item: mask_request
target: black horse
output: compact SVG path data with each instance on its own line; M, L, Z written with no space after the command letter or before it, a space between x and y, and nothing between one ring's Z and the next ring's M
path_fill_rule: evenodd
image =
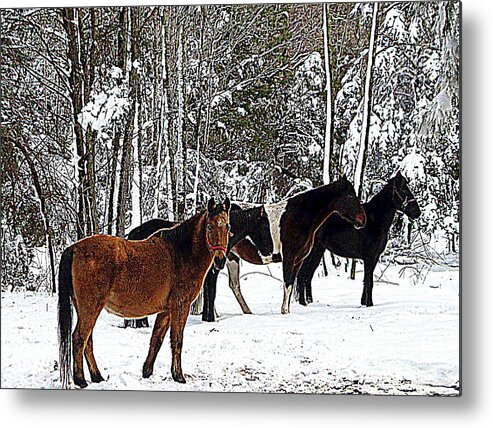
M228 245L228 254L234 246L245 239L250 240L255 246L259 253L259 257L268 259L272 257L273 249L273 243L268 216L263 205L245 209L236 204L231 204L230 215L231 234ZM209 271L204 281L204 306L202 316L203 321L215 321L214 304L216 292L216 284L219 271L213 267ZM128 235L127 239L132 240L137 240L146 239L158 230L175 226L178 223L158 218L149 220L131 231Z
M380 256L385 249L388 239L388 233L393 221L396 212L401 211L413 220L418 218L421 212L415 198L409 189L406 179L398 172L395 177L389 180L383 189L368 202L363 205L367 218L366 227L357 230L338 216L333 216L327 219L317 233L312 251L309 256L305 259L297 277L296 298L303 305L313 302L311 282L313 275L321 260L325 251L328 250L339 256L364 260L364 285L361 304L365 306L373 306L372 294L373 284L373 273Z

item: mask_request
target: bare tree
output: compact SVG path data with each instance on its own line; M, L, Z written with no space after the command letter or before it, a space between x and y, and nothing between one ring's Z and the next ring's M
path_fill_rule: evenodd
M9 140L14 146L20 150L27 162L32 179L34 187L39 203L39 209L43 222L46 244L48 250L51 278L51 287L52 293L56 293L55 267L52 231L43 188L44 187L41 181L32 156L28 148L28 144L20 141L22 137L18 134L17 138L9 138Z
M326 184L330 183L331 179L330 163L332 151L333 125L332 90L332 80L330 60L329 43L329 37L328 33L329 29L327 11L328 3L322 4L323 14L324 53L324 59L326 79L326 84L325 88L326 96L326 115L325 138L323 162L323 183Z

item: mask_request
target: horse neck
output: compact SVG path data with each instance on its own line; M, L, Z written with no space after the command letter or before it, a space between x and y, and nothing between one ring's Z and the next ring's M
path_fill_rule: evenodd
M305 193L306 197L305 210L307 210L313 215L312 222L313 226L317 228L331 215L335 212L337 212L337 205L336 200L340 194L334 187L333 185L326 185Z
M173 249L176 257L185 261L184 268L189 270L191 267L201 270L208 270L212 261L212 255L207 246L205 238L206 234L206 214L205 211L190 218L172 229L161 231L161 236Z
M373 217L374 226L381 228L383 231L387 232L390 228L397 210L394 204L392 196L392 184L388 183L384 188L371 199L365 206L367 213Z
M252 230L256 225L254 219L253 221L255 208L244 210L239 210L231 211L230 216L230 221L233 235L229 241L229 248L231 248L246 237Z

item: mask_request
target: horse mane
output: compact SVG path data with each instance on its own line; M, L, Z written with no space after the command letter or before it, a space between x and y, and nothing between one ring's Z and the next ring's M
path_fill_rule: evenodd
M203 217L207 216L213 218L223 211L223 205L218 203L210 213L206 208L200 211L190 218L170 228L161 229L150 236L155 236L157 235L166 242L174 246L180 251L185 252L189 252L197 238L196 229L196 223Z
M259 218L259 212L261 208L262 210L262 205L247 208L243 208L235 204L232 204L230 214L230 223L235 226L239 226L244 230L252 230L258 222Z
M188 252L191 250L193 243L196 238L196 223L199 221L200 217L207 215L207 210L204 209L188 219L178 224L171 228L165 229L161 229L150 236L155 236L157 235L166 242L172 245L181 252Z
M386 182L385 183L381 189L377 192L366 202L365 207L367 203L368 204L373 205L371 204L381 205L383 198L385 198L387 194L391 189L395 181L395 177L392 177Z

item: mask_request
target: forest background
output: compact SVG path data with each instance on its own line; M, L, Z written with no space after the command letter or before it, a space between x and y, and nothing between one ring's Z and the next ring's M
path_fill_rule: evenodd
M409 180L424 214L412 228L404 218L398 218L389 252L396 246L433 263L458 253L460 161L459 78L459 2L437 2L219 5L190 6L35 9L1 9L1 168L2 210L1 227L2 289L56 290L57 257L69 243L98 232L124 236L131 228L154 216L182 220L201 208L208 197L229 195L233 200L270 203L333 180L346 172L363 201L368 199L399 169Z

